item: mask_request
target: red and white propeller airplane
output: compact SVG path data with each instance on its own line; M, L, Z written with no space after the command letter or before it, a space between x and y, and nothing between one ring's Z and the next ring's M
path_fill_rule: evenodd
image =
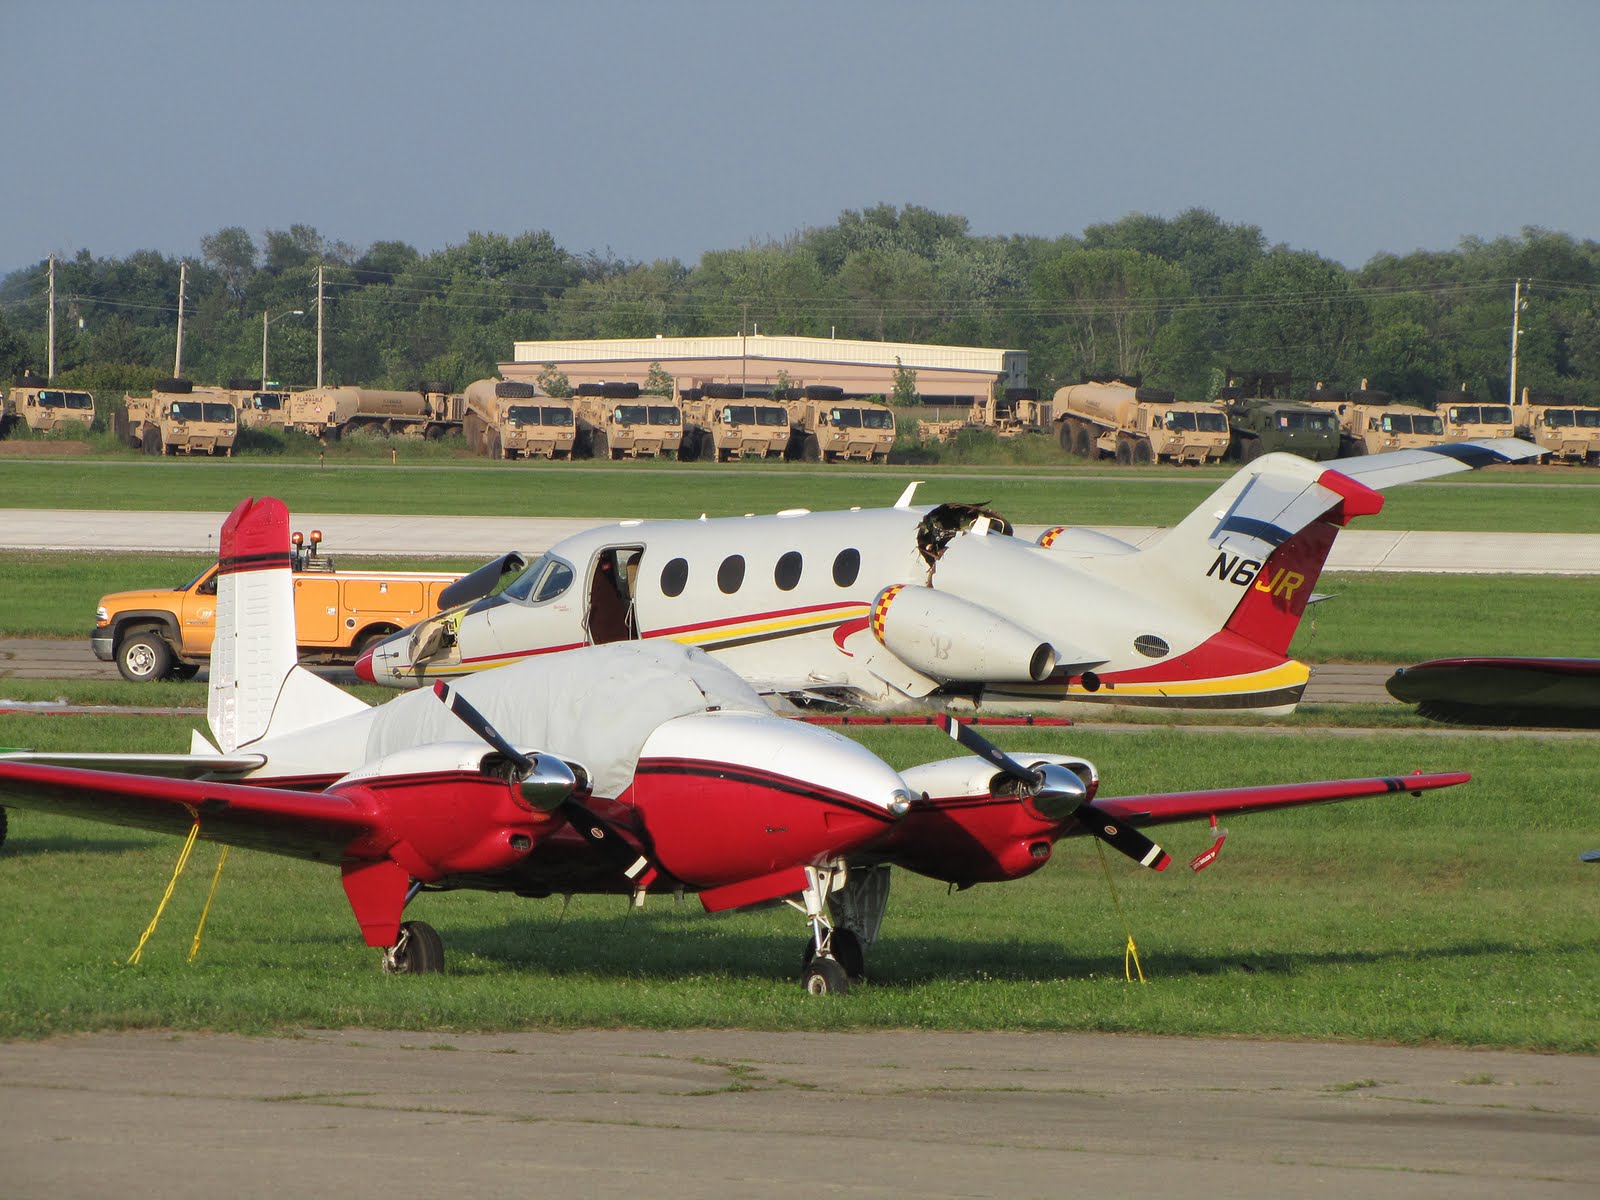
M764 691L886 710L914 704L1001 711L1116 705L1289 712L1299 703L1310 670L1286 654L1339 527L1382 508L1384 488L1538 454L1532 443L1497 438L1318 464L1289 454L1268 454L1242 468L1184 520L1142 549L1094 530L1055 528L1032 541L1017 537L1001 516L973 505L912 506L913 484L892 508L710 519L624 522L570 536L533 562L509 553L452 585L442 598L447 611L375 646L356 664L358 676L384 685L410 688L587 644L669 639L701 647ZM510 571L521 571L501 592L490 594Z
M373 709L296 665L287 511L279 500L243 501L223 525L208 719L214 743L195 731L190 754L8 754L0 757L0 802L181 835L197 824L203 838L329 864L337 869L361 932L392 972L424 972L443 966L442 939L427 923L403 920L406 906L424 891L469 888L522 894L694 892L711 911L782 900L803 912L810 925L805 982L810 992L840 992L864 972L864 948L874 940L887 903L889 867L898 866L962 886L1021 878L1043 866L1062 837L1096 836L1148 868L1163 869L1168 856L1136 827L1236 812L1446 787L1469 780L1462 772L1101 799L1093 764L1062 754L1006 755L965 726L944 717L949 733L976 753L896 771L862 746L824 729L775 716L751 686L701 652L668 640L629 642L549 656L404 695Z

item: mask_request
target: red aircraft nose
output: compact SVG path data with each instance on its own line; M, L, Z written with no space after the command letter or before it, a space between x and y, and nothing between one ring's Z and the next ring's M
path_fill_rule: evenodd
M375 681L372 665L372 658L375 647L370 647L359 656L354 666L354 672L359 679L368 683L374 683Z

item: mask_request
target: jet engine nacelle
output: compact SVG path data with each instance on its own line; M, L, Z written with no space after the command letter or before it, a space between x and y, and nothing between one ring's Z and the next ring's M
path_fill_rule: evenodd
M1058 661L1053 647L1034 634L988 608L932 588L896 584L883 590L875 600L870 625L876 639L903 662L931 678L949 682L997 680L1044 680L1054 671Z

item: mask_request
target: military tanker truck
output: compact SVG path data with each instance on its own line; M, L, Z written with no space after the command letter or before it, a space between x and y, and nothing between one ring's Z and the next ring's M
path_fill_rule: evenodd
M52 433L72 424L80 424L86 432L95 420L95 402L93 394L88 391L48 387L46 381L36 376L24 375L12 389L0 409L0 437L9 434L13 428L23 427L38 433Z
M725 462L735 458L781 458L786 454L790 438L789 414L785 404L764 395L747 395L745 387L735 384L709 384L681 392L684 427L680 458L689 461L695 460Z
M119 440L150 455L195 455L232 456L238 429L237 411L232 391L215 387L197 387L185 378L157 380L149 397L126 396L113 418L113 432Z
M1063 451L1088 459L1111 458L1123 465L1163 462L1197 465L1219 461L1230 447L1228 418L1212 403L1178 401L1170 391L1143 387L1134 382L1118 380L1093 380L1057 389L1052 408L1056 435Z
M575 390L574 400L577 423L576 456L600 459L655 457L677 457L683 435L683 416L678 404L666 397L641 394L637 383L606 382L580 384Z
M325 387L290 394L286 427L329 441L336 441L346 434L362 430L393 435L434 438L461 430L463 399L441 383L423 383L414 391L383 390L351 386Z
M532 383L484 378L469 385L464 394L463 430L470 451L498 459L572 459L576 434L575 412L572 400L540 395Z

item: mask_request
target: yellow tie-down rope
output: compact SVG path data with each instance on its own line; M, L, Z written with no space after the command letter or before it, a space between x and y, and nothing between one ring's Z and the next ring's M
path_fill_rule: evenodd
M1148 982L1141 965L1136 944L1131 931L1131 927L1116 890L1105 852L1103 843L1095 838L1096 847L1114 906L1123 923L1126 936L1125 961L1125 978L1132 983L1136 972L1139 982L1144 983Z
M174 893L178 880L186 866L199 835L200 825L198 814L190 807L193 823L180 853L172 875L154 915L142 934L135 949L126 962L130 965L139 963L146 944L155 932L166 906ZM229 847L223 846L212 882L194 937L187 960L193 962L199 951L203 929L220 880L222 869L228 855Z

